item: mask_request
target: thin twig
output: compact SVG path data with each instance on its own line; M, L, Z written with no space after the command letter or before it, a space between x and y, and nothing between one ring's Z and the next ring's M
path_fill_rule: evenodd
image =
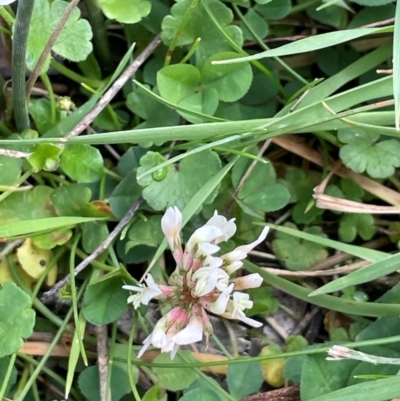
M0 156L2 156L14 158L21 158L19 159L26 158L27 158L33 153L18 151L6 149L0 149Z
M100 400L103 401L109 401L109 397L107 397L108 369L108 332L107 325L100 326L96 326L95 328L97 339L97 357L99 374Z
M78 135L86 129L86 128L100 113L110 102L128 80L146 60L151 55L155 49L161 42L160 35L157 35L143 51L133 62L121 75L108 90L99 101L97 104L74 129L69 132L66 136L67 139Z
M32 89L36 81L40 74L44 64L48 56L49 56L54 45L62 31L68 19L76 6L80 0L72 0L68 5L63 14L55 29L51 35L36 64L27 82L26 96L28 103L30 98Z
M140 197L128 211L111 233L108 236L96 249L93 253L86 258L75 268L74 272L74 276L76 276L82 271L93 261L100 255L110 246L113 241L130 221L133 217L139 208L143 201ZM42 302L47 303L51 302L55 294L64 286L70 281L70 275L68 275L54 285L55 286L48 291L42 294Z

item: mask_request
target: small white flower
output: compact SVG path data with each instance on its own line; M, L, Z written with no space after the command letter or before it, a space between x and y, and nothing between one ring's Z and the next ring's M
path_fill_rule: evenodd
M263 278L257 273L253 273L255 274L252 274L234 279L233 282L235 285L235 290L240 290L252 288L259 288L263 281Z
M148 305L149 301L153 298L158 296L162 294L162 290L159 287L155 282L151 274L147 274L145 281L148 287L144 287L143 285L137 286L125 285L121 288L132 291L137 291L138 293L129 297L127 303L133 303L134 308L137 309L141 304Z
M224 317L231 319L236 319L241 321L251 326L256 327L261 327L263 324L255 320L247 317L244 312L245 309L249 309L253 306L253 302L249 298L249 294L242 293L238 292L233 292L233 299L228 302L227 308L227 312L221 315Z
M212 265L210 266L205 266L198 269L192 276L192 278L196 283L195 290L191 293L196 297L200 297L205 295L209 293L215 289L218 281L219 274L219 270L217 266Z
M221 229L215 226L207 226L203 226L197 229L192 235L189 239L186 245L185 249L185 253L191 252L196 249L198 244L204 242L209 242L211 243L217 238L224 234Z
M223 314L226 310L230 297L230 295L233 289L234 285L235 284L231 284L231 285L221 292L221 293L217 299L217 300L208 304L207 309L211 312L217 314Z
M254 248L263 241L265 240L269 231L269 227L264 227L264 228L261 233L257 240L249 244L240 246L235 249L237 251L242 251L247 254L246 255Z
M235 222L234 224L235 219L232 219L228 221L227 220L224 216L220 215L219 215L217 211L215 211L213 217L211 218L207 221L206 226L211 225L211 226L215 226L220 228L222 232L223 233L214 240L216 244L220 243L221 242L226 241L233 236L236 232L237 228Z

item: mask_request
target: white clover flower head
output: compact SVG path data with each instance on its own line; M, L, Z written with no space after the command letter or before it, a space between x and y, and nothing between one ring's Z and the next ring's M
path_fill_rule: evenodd
M141 304L148 305L151 299L163 300L164 306L169 305L173 308L157 322L152 332L143 342L143 346L138 355L140 358L150 345L169 353L173 359L180 345L185 345L201 341L204 334L208 345L208 338L214 332L206 311L231 319L237 319L253 327L261 327L261 323L246 316L245 311L253 307L253 303L248 295L239 291L245 289L259 287L262 283L262 278L258 273L236 278L232 276L243 266L242 260L246 258L248 253L266 238L268 228L264 229L256 240L249 244L240 246L228 253L218 256L220 249L218 244L231 238L236 232L235 219L229 220L215 212L205 225L195 230L183 249L180 234L182 227L182 214L176 206L167 209L161 221L161 227L166 237L176 263L176 268L168 280L168 285L158 285L149 273L145 279L145 285L140 284L136 286L127 285L122 287L137 293L128 297L128 301L137 309Z

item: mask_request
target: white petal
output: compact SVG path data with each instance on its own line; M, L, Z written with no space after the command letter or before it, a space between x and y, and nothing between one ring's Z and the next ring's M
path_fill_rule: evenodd
M235 290L240 290L252 288L256 288L260 287L263 281L263 279L258 273L254 273L246 276L237 278L233 280L233 281L235 285Z
M234 224L235 219L232 219L228 221L227 220L224 216L220 215L218 215L217 211L215 211L214 216L207 221L206 225L212 225L218 227L222 230L222 235L217 238L216 238L215 242L217 243L225 241L232 237L235 233L237 229L235 222Z
M126 290L140 292L143 290L143 286L124 285L121 287Z
M259 244L264 241L267 236L269 229L269 227L264 227L264 228L261 233L257 240L249 244L237 247L235 250L239 250L244 252L247 254L254 248Z
M230 293L232 292L233 288L233 284L231 284L228 288L220 294L216 301L213 302L208 305L207 309L211 312L216 314L220 314L224 313L227 307L228 302L230 298Z
M167 239L169 245L171 250L174 250L177 246L180 247L180 232L182 228L182 215L179 209L175 206L176 207L171 207L167 209L161 220L161 224L162 230Z
M249 318L245 316L246 317L243 317L239 320L249 325L250 326L257 328L262 326L264 324L253 319Z
M12 3L17 0L0 0L0 5L7 5Z
M202 340L203 334L203 325L200 318L194 316L189 322L189 324L182 330L176 334L173 338L175 343L181 345L191 344Z
M217 238L223 234L222 230L215 226L203 226L196 230L189 239L186 245L185 252L189 252L193 250L198 243L205 242L213 242Z
M196 253L196 258L200 259L208 255L211 255L219 251L220 247L217 246L208 242L202 242L198 244L198 247Z
M141 357L151 344L151 335L152 337L151 333L143 342L142 344L144 344L142 348L140 350L137 356L139 358Z

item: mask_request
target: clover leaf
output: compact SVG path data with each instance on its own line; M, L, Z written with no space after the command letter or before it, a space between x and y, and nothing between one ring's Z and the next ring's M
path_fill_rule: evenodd
M149 152L140 159L141 167L138 168L138 183L144 188L142 193L143 197L154 210L162 210L168 207L175 206L182 210L190 200L221 168L221 163L218 155L210 150L206 150L186 157L179 164L173 165L171 164L151 174L141 177L146 171L162 163L166 160L161 154L154 152ZM218 193L217 187L204 203L211 203Z
M290 270L296 271L304 269L327 258L328 254L324 246L315 243L291 236L292 235L281 232L277 232L276 239L272 241L272 248L277 258ZM305 229L304 231L311 234L321 236L325 236L322 232L320 227L313 226ZM296 229L298 228L293 223L286 223L285 226Z
M227 51L231 50L231 46L221 33L208 14L203 4L205 4L219 24L225 35L227 35L237 46L241 47L243 43L243 34L240 28L231 24L233 20L233 13L228 7L218 0L205 0L201 2L195 7L192 6L193 0L180 0L171 8L171 14L165 17L162 24L162 31L161 36L164 43L168 45L172 42L177 46L192 45L197 38L202 38L195 54L196 61L196 65L201 66L206 59L219 52Z
M353 242L357 235L358 234L363 240L368 241L373 237L376 232L376 230L373 217L369 214L360 214L346 214L342 216L340 221L339 228L339 236L342 241L347 242Z
M10 355L19 350L23 344L23 338L27 338L32 334L35 321L35 313L31 306L31 298L14 283L9 282L4 284L0 290L0 358Z
M102 10L106 17L110 19L114 19L121 23L130 24L136 23L140 21L150 13L151 9L151 2L147 0L99 0L99 4Z
M29 30L29 34L27 46L27 56L26 60L28 68L32 70L36 64L51 35L56 27L69 3L61 0L56 0L51 3L47 0L35 0L34 7ZM75 7L52 49L55 53L68 60L77 62L85 60L92 50L92 45L90 41L92 37L92 31L89 22L80 18L81 13L79 9ZM42 74L49 68L50 56L49 56L42 70Z
M345 144L340 150L340 158L346 166L355 172L362 173L365 171L373 178L387 178L394 174L395 167L400 167L400 144L398 140L394 139L386 140L378 142L379 134L369 131L365 131L358 128L353 128L349 129L344 129L339 131L338 136L339 140Z

